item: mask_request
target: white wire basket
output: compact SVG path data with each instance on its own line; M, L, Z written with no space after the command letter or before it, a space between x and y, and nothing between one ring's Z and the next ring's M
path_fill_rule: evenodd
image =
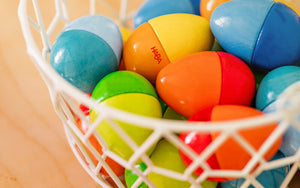
M65 0L53 0L53 14L43 15L42 6L43 1L34 0L30 1L20 0L18 12L21 25L27 48L28 53L48 87L54 109L62 121L69 144L77 159L89 175L102 187L126 187L123 176L117 176L106 162L106 158L111 158L125 168L134 171L139 177L132 187L138 187L141 182L145 182L149 187L156 187L156 185L148 179L148 174L154 172L171 178L189 182L192 187L201 187L201 183L209 176L220 177L226 177L245 178L242 188L251 185L258 187L264 187L255 179L262 171L276 168L291 164L290 171L280 187L287 187L300 166L300 150L292 156L270 162L265 160L263 156L276 140L281 137L291 124L300 129L299 115L300 111L300 83L294 84L283 93L277 103L278 111L265 116L234 121L215 123L204 123L199 124L183 121L148 118L118 110L98 103L71 85L56 73L49 64L49 54L57 33L70 21L85 14L93 14L97 13L106 14L122 25L130 26L130 21L135 12L130 10L130 3L134 2L137 5L143 2L131 0L119 0L109 1L103 0L86 2L86 12L70 10L68 9L72 3ZM242 170L212 170L204 161L229 137L235 138L252 157ZM181 173L155 166L145 152L162 139L166 140L190 155L194 162ZM108 149L107 145L96 130L97 126L103 121L107 121L132 149L134 152L127 161ZM221 132L220 136L216 139L199 155L187 147L179 140L178 134L184 131L215 132ZM240 129L263 126L272 122L280 122L278 126L258 150L256 150L237 134ZM137 145L118 125L117 121L124 122L153 130L151 134L141 145ZM90 123L87 118L80 109L80 105L84 105L96 111L100 114L94 122ZM102 146L102 151L100 154L89 140L93 135ZM135 167L138 159L142 159L147 166L147 170L142 172ZM83 134L76 123L78 118L87 125L88 131ZM205 170L198 178L192 174L200 165ZM98 163L93 162L87 149L91 152L93 156L97 159ZM110 176L104 176L100 173L100 169L104 169ZM116 10L111 6L112 2L121 6ZM82 15L71 14L73 12L81 12ZM189 124L197 124L192 126Z

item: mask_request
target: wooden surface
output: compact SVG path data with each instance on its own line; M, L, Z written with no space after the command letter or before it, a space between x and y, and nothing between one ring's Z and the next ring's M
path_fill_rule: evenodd
M55 113L51 104L47 88L38 72L27 55L24 39L22 35L17 14L18 1L14 0L0 0L0 21L1 25L0 36L0 120L0 187L6 188L25 187L31 188L38 187L62 187L66 188L71 187L79 187L92 188L99 187L82 168L74 156L66 140L61 122ZM46 9L50 1L40 0ZM81 6L79 2L74 0L72 6Z
M18 1L14 0L0 0L0 18L1 28L0 35L1 37L0 48L0 147L1 151L0 156L0 188L13 187L26 187L30 188L39 187L86 187L91 188L98 187L80 165L74 156L66 140L61 122L55 113L51 104L47 88L36 69L27 55L25 44L17 14Z

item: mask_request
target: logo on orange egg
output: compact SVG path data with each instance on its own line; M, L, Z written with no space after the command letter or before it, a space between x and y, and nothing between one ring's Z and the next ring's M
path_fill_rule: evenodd
M153 51L154 56L154 60L159 64L160 64L161 60L162 62L161 55L156 47L155 46L151 48L152 53Z

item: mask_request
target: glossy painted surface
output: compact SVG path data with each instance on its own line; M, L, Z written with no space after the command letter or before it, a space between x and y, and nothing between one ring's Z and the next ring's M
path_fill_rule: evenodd
M111 19L101 15L94 15L92 16L87 16L81 17L67 25L57 38L51 50L50 57L50 64L59 74L74 86L86 93L91 93L98 82L106 75L117 70L120 62L122 51L122 37L119 28Z
M271 70L280 66L289 65L293 64L296 60L300 58L300 32L296 32L300 30L300 24L299 15L289 7L282 3L271 0L260 1L260 0L239 0L235 1L231 1L222 4L216 8L212 15L210 22L213 33L222 46L226 51L239 57L248 63L260 69ZM231 35L234 31L235 35Z
M258 89L256 99L256 108L260 110L262 110L267 106L276 100L281 93L289 86L296 82L300 81L300 67L294 66L284 66L275 69L269 72L263 79Z
M151 160L155 166L163 168L180 173L183 173L186 168L182 161L177 148L166 140L161 140L157 145L150 158ZM154 183L156 187L161 188L180 187L181 188L190 187L190 183L186 181L182 181L171 178L161 175L157 173L151 172L148 176L149 180L153 182ZM205 181L201 184L202 187L207 188L214 188L217 186L217 182ZM132 180L136 175L132 172L129 177L126 179ZM140 167L144 168L143 165Z
M52 48L50 59L51 66L64 78L73 85L79 89L86 93L91 93L98 82L106 75L118 69L119 63L114 53L111 48L107 43L97 36L91 33L79 30L73 31L67 31L60 35L60 36L55 43Z
M102 102L102 104L110 106L128 112L134 113L143 116L151 117L156 118L161 118L162 114L161 111L161 107L159 101L154 97L146 94L136 93L126 93L111 97ZM115 130L108 122L105 121L100 123L97 129L99 133L103 138L108 146L109 149L114 152L118 155L126 160L128 160L134 151L130 147ZM152 130L134 125L123 122L117 121L117 122L120 127L125 133L129 135L137 145L141 145L148 137L152 132ZM98 115L95 111L90 112L91 122L94 122ZM154 148L152 148L148 152L149 155Z
M221 67L219 60L219 56L214 52L203 52L188 56L182 59L167 66L159 73L157 77L156 88L159 95L166 103L169 106L177 112L187 117L191 116L193 114L200 108L204 108L213 104L218 104L219 102L221 91L221 84L222 80L221 73L222 72Z
M131 93L142 93L150 95L156 98L157 98L157 95L155 90L151 84L142 76L134 72L126 71L117 71L110 74L105 77L98 83L94 89L92 94L92 98L97 100L97 101L101 102L111 97L116 96L120 94Z
M190 0L146 0L139 8L133 19L134 28L136 28L142 24L147 22L151 19L152 19L156 17L168 14L181 13L195 14L196 13L194 9L193 5Z
M241 147L239 143L230 136L211 156L207 161L207 162L211 167L213 169L240 170L245 167L245 166L251 157L245 149ZM218 105L198 112L190 118L190 121L210 121L214 122L219 121L223 121L240 119L258 116L263 115L263 113L253 108L244 106L236 105ZM180 136L181 139L196 152L199 154L213 141L219 136L219 133L214 132L212 133L203 133L192 132L188 133L182 133ZM239 135L243 137L247 142L251 144L254 149L258 150L263 143L268 137L275 128L276 128L277 124L270 124L263 127L258 127L254 129L247 129L239 131ZM264 157L268 161L278 150L282 139L278 139L274 144L267 152ZM182 152L181 153L182 157L186 165L188 165L192 162L191 159ZM218 181L223 181L227 179L223 178L209 177L211 180ZM204 171L199 167L195 172L196 175L199 175Z
M288 65L292 65L296 60L300 58L300 32L298 32L300 29L300 21L299 17L292 9L285 5L281 3L275 3L270 10L262 28L253 54L252 61L252 65L259 68L267 70L271 70L278 67Z
M86 31L92 33L96 35L105 41L111 48L114 52L116 56L118 61L120 61L122 52L122 38L119 27L117 25L112 18L102 15L94 14L96 15L89 15L81 17L75 20L69 24L64 28L62 32L64 32L74 30L79 30Z
M240 145L237 141L230 137L226 142L225 141L219 149L215 152L217 159L221 169L236 169L240 170L245 167L245 166L250 159L249 153L243 148ZM214 108L211 117L211 121L222 121L239 119L258 116L263 115L263 113L253 108L242 106L232 106L234 105L222 106L222 105ZM260 147L269 136L272 132L277 126L277 124L268 124L268 125L239 131L239 135L241 135L246 141L250 143L255 150L259 150ZM273 145L266 153L263 157L268 160L277 152L279 148L281 143L281 139L278 139ZM212 133L212 139L215 140L219 135L219 133Z
M211 28L216 38L221 45L227 52L235 55L242 59L248 63L250 63L252 58L253 51L255 47L256 43L258 37L266 16L274 3L272 0L263 0L265 1L257 0L239 0L237 1L231 1L222 4L217 7L212 14L210 22ZM236 33L233 36L232 33Z
M205 51L210 50L214 42L214 38L210 30L208 21L199 16L188 14L169 14L171 15L166 15L152 19L147 23L143 24L135 30L129 38L124 48L123 54L125 67L128 70L139 73L144 76L153 84L155 84L157 73L168 64L187 55L200 51Z
M209 22L200 16L187 14L174 14L170 15L167 15L154 19L149 20L149 24L151 25L163 47L167 55L171 62L190 54L196 52L210 50L213 44L214 38L210 29Z
M289 171L290 168L289 165L287 165L281 167L266 171L264 171L260 174L258 176L256 179L263 187L273 188L277 188L280 187L281 184L287 175ZM235 188L242 187L240 186L244 183L244 179L240 178L242 179L233 180L221 183L222 187L223 188ZM273 161L284 158L285 157L281 152L277 152L276 155L269 161ZM250 188L254 188L253 184L248 187Z
M255 94L255 78L252 72L247 65L238 58L228 53L218 52L222 69L222 86L220 99L219 104L237 104L250 105L251 101L252 101Z
M185 57L167 66L158 74L156 88L159 95L164 101L169 106L177 112L187 117L189 117L198 111L213 105L230 103L231 104L237 104L250 105L254 95L255 85L254 77L250 69L239 59L229 54L222 52L201 52Z
M128 71L118 71L108 75L99 82L92 94L92 98L99 101L104 105L110 106L124 111L129 112L143 116L158 118L162 118L162 108L154 89L150 82L140 75L136 73ZM99 123L97 130L103 138L108 146L109 149L121 157L127 160L133 154L133 150L130 147L107 121ZM134 125L123 122L117 121L117 123L124 132L128 134L133 140L138 145L142 144L147 137L152 133L152 130ZM99 114L95 111L91 109L90 116L91 122L95 121ZM153 149L152 147L149 151L149 155Z
M142 75L148 79L152 84L155 83L156 76L161 69L165 66L170 63L169 59L166 54L162 46L155 33L151 27L149 23L145 23L139 27L135 30L133 32L124 46L123 57L125 68L127 70L136 72Z
M211 15L215 8L221 4L222 4L229 1L231 0L201 0L200 5L200 10L201 16L202 16L208 20L210 20Z

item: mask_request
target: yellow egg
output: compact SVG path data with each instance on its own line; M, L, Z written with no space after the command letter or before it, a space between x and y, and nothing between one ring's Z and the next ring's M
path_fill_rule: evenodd
M168 64L173 62L183 57L191 54L197 52L210 50L214 42L214 38L209 26L209 22L204 18L200 16L189 14L169 14L158 17L152 19L148 22L143 24L133 31L133 32L124 46L123 57L125 68L128 70L136 72L144 76L153 84L155 84L157 73Z

